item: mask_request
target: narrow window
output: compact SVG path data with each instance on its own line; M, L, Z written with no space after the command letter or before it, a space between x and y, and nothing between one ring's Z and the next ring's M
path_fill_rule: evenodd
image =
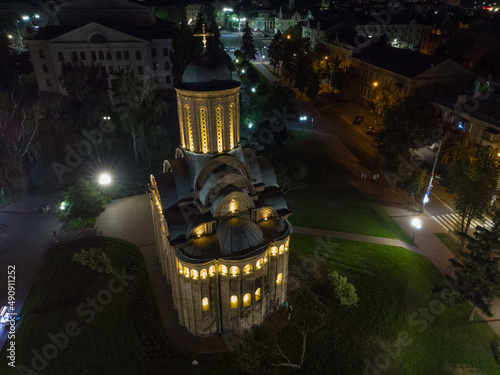
M81 51L80 54L80 59L82 60L86 60L86 55L84 51Z
M43 64L42 67L44 73L48 73L48 66L45 64Z
M234 277L238 276L239 274L239 268L236 266L232 266L230 269L230 275Z
M58 60L63 62L65 61L63 52L58 52Z
M261 299L261 288L257 288L259 289L256 289L255 294L255 301L257 301Z
M243 300L243 306L250 306L251 304L251 297L250 293L248 293L244 295Z
M46 79L46 83L47 87L52 87L52 84L50 79Z
M106 53L106 58L107 60L111 60L113 58L111 57L111 53L112 52L108 51Z
M130 59L129 55L129 51L124 51L124 59Z
M123 59L122 58L122 53L121 51L117 51L116 54L116 58L119 60Z
M42 50L38 50L39 58L43 59L45 58L44 51ZM59 53L61 53L60 51Z
M102 51L98 51L99 60L104 60L104 52Z
M220 265L219 268L219 273L223 276L227 276L228 272L227 266L223 265Z
M206 269L202 269L200 272L200 278L202 279L206 279L207 277L207 271Z
M168 56L168 48L163 48L163 56Z
M142 60L141 51L136 51L136 59L138 60Z
M282 273L280 273L277 275L276 284L279 285L282 283Z
M170 65L169 62L165 62L164 65L164 67L166 71L170 69Z
M230 307L233 308L237 308L238 306L238 297L236 295L232 295L230 299Z
M95 51L91 51L91 58L92 60L96 60L96 52Z
M207 297L206 297L202 299L202 310L205 311L209 311L209 301Z

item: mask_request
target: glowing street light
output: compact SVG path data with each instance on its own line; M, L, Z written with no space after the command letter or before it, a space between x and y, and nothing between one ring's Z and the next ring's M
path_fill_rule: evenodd
M253 123L249 123L248 126L249 130L250 129L253 127Z
M412 225L414 228L414 230L412 240L412 245L414 245L414 240L416 231L422 228L421 222L419 218L414 218L412 221Z
M245 69L242 69L241 72L243 75L245 73Z
M111 182L111 178L109 174L105 173L104 173L99 176L99 183L102 185L107 185Z
M252 87L251 90L252 93L255 93L256 92L256 88L254 87Z
M373 82L373 86L376 87L378 86L378 82Z

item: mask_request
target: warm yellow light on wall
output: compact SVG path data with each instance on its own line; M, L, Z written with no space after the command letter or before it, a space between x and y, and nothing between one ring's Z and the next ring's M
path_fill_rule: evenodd
M223 265L220 265L219 268L219 273L223 276L227 276L228 272L228 270L227 266Z
M284 245L280 245L279 250L279 254L283 254L285 246Z
M288 239L285 245L285 251L288 251L289 246L289 242L290 242Z
M272 246L271 249L271 254L272 256L276 256L278 253L278 248L276 246Z
M249 264L248 264L244 266L243 271L244 274L250 274L252 271L252 266Z
M261 299L261 288L258 288L255 292L255 300L257 301Z
M184 267L184 276L187 278L189 278L189 269L186 267Z
M209 276L211 277L215 276L215 266L210 266L209 269Z
M218 152L222 152L223 150L223 124L222 113L222 109L219 105L217 108L216 106L216 115L217 135L217 142Z
M243 305L246 306L250 306L251 304L251 297L250 293L248 293L244 295L243 300Z
M198 271L194 269L192 269L191 272L191 277L193 280L197 280L198 278Z
M202 299L202 310L205 311L209 311L209 302L207 297L206 297Z
M276 284L279 285L282 283L282 273L280 273L277 275Z
M257 259L256 265L256 269L261 269L263 264L263 259L259 259L258 261Z
M206 269L202 269L200 272L200 278L202 279L206 279L207 277L207 271Z
M230 135L230 148L233 149L234 147L234 129L233 129L235 125L234 124L234 104L230 104L229 109L230 132L229 137Z
M230 275L234 277L238 276L239 274L239 268L236 266L232 266L230 269Z
M208 143L207 130L206 115L206 111L204 107L200 107L199 111L201 132L202 144L203 153L207 153L208 151Z
M183 267L181 263L179 261L178 264L178 269L180 274L183 274Z
M233 201L232 199L229 205L229 211L232 213L236 212L238 209L238 203L237 201L233 199Z
M232 295L234 296L231 296L230 303L230 307L233 308L237 308L238 306L238 297L236 295Z
M206 234L206 225L204 224L202 224L195 228L194 233L197 237L200 237Z

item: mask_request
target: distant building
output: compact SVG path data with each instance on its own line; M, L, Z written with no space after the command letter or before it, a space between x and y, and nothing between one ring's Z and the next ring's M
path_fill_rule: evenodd
M482 92L476 89L475 93L469 96L465 95L440 97L436 98L433 103L441 118L462 134L464 145L477 155L482 154L498 155L500 152L500 95L490 92Z
M314 48L319 43L325 43L325 31L321 30L321 26L319 21L311 20L306 20L307 24L304 26L302 26L302 37L310 39L311 47Z
M271 10L258 10L257 15L249 16L249 26L254 30L267 31L274 35L275 27L275 11Z
M161 92L167 93L173 90L169 53L172 48L170 24L156 18L154 8L147 7L125 0L75 0L61 4L58 14L60 26L41 28L27 43L40 91L66 93L60 82L62 64L66 62L76 62L101 64L109 74L109 82L110 88L113 73L133 70L139 76L149 75L155 80Z
M358 83L358 99L365 103L369 103L372 99L374 88L384 87L392 91L396 99L412 96L431 98L438 94L442 94L451 91L460 91L474 80L474 74L450 59L435 64L432 57L412 51L385 46L381 47L373 46L364 49L358 53L352 55L352 65L355 69Z
M372 22L371 24L358 25L354 28L358 35L363 37L365 37L359 40L374 39L378 39L384 35L386 35L388 39L388 43L393 47L415 50L419 47L423 29L423 25L419 24L415 21L405 24L380 24Z
M151 176L149 196L151 200L158 254L163 272L172 290L173 306L178 312L179 324L195 336L206 337L222 333L241 333L255 325L260 325L270 313L282 307L287 297L289 242L292 228L287 219L290 213L278 185L273 167L268 160L240 146L240 119L239 82L235 82L226 66L206 53L189 64L183 74L182 81L176 88L180 131L180 146L176 151L175 159L164 161L163 172Z
M292 8L288 10L288 11L284 13L281 7L279 11L275 18L275 34L279 31L282 33L286 31L289 28L296 25L300 22L305 22L308 20L314 19L310 10L306 12L301 12L297 11Z

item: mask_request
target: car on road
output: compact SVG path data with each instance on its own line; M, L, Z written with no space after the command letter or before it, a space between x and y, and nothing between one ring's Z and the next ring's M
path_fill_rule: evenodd
M361 124L364 119L364 117L359 115L357 116L353 119L352 124Z
M366 131L367 135L375 135L375 127L371 126L368 126Z

